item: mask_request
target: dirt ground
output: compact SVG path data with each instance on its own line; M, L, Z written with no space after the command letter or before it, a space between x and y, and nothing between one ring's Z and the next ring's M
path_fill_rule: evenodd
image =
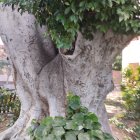
M125 115L126 111L123 105L123 102L121 93L118 89L118 91L114 91L109 94L108 93L107 100L106 98L105 104L108 114L108 116L110 120L110 125L113 135L116 139L117 140L135 140L135 139L131 132L127 130L127 128L131 128L135 126L136 122L128 119L124 118L124 113Z
M7 117L9 116L4 115L0 115L0 132L1 132L7 129L9 125L11 122L11 116Z

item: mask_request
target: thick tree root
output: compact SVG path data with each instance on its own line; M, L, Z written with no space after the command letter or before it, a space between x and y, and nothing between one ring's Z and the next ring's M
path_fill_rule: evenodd
M26 138L26 134L27 135L24 131L23 133L23 127L21 126L19 126L16 124L14 125L5 131L0 134L0 140L27 140L30 138ZM24 137L23 135L24 133Z
M13 126L1 133L0 134L0 140L29 140L30 138L27 133L27 129L30 125L31 127L31 123L33 119L39 120L40 118L41 120L40 116L44 117L43 116L42 113L43 115L42 111L39 111L31 109L30 111L26 112L21 111L21 113L18 119L14 124Z

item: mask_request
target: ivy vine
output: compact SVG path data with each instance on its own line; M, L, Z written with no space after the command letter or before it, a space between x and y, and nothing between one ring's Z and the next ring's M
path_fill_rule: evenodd
M35 120L32 121L32 127L31 125L28 129L28 133L30 136L31 140L114 140L114 139L110 134L106 133L101 130L101 126L96 115L91 112L88 111L88 109L82 106L81 107L80 97L72 94L69 94L67 97L67 108L66 117L60 117L58 116L53 118L51 117L47 117L42 120L39 122L38 122Z

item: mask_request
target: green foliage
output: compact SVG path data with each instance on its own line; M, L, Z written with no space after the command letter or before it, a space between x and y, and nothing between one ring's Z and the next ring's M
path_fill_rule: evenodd
M140 138L140 124L138 125L136 125L133 129L134 132L136 137L136 140L139 140Z
M115 60L113 64L112 65L113 70L120 71L121 71L122 67L122 56L120 55L118 55Z
M110 123L114 124L116 126L120 129L125 129L127 127L124 125L125 124L120 121L115 117L114 117L110 119L109 118Z
M26 11L33 14L41 25L47 25L51 37L56 44L58 48L70 48L75 40L76 35L79 31L88 39L92 39L93 37L93 32L97 31L104 32L104 34L107 30L112 29L114 32L126 34L127 33L140 33L140 24L139 19L140 11L139 0L1 0L7 5L12 5L13 10L15 6L15 5L19 5L18 11L22 13Z
M0 88L0 114L6 114L10 113L13 114L13 121L14 121L18 118L20 111L20 102L18 98L15 93L13 93L3 88Z
M134 117L135 119L137 119L135 118L140 119L140 67L139 67L135 70L130 67L129 67L123 72L123 76L122 91L123 99L125 102L126 109L129 111L130 115Z
M28 130L30 137L34 140L114 140L112 136L106 133L105 133L101 130L101 126L96 115L90 112L88 112L88 109L82 106L81 105L80 99L79 97L72 94L69 94L67 97L67 113L66 117L57 117L51 118L53 117L47 117L45 118L39 123L34 120L33 119L32 126L28 128Z

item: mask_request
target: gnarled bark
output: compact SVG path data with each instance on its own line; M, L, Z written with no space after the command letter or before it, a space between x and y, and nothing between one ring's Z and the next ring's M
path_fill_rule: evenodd
M21 102L21 111L19 119L15 123L11 128L7 130L0 134L0 140L8 139L15 140L30 139L27 135L26 130L30 124L32 119L36 119L38 120L47 115L54 116L65 116L65 109L66 103L65 98L67 92L71 91L81 97L82 103L85 106L91 111L97 114L102 125L103 130L110 133L107 116L105 108L104 103L106 96L113 88L112 75L112 63L116 56L127 44L131 40L133 36L115 35L110 31L105 34L98 32L94 34L94 38L91 42L87 40L79 33L76 41L74 54L70 55L64 55L61 51L57 54L55 50L54 46L49 36L46 39L43 35L43 33L48 30L44 27L42 28L37 25L35 18L27 13L25 13L21 16L17 11L12 11L11 8L4 8L0 7L0 35L6 46L10 57L13 63L16 73L15 77L16 81L16 90Z

